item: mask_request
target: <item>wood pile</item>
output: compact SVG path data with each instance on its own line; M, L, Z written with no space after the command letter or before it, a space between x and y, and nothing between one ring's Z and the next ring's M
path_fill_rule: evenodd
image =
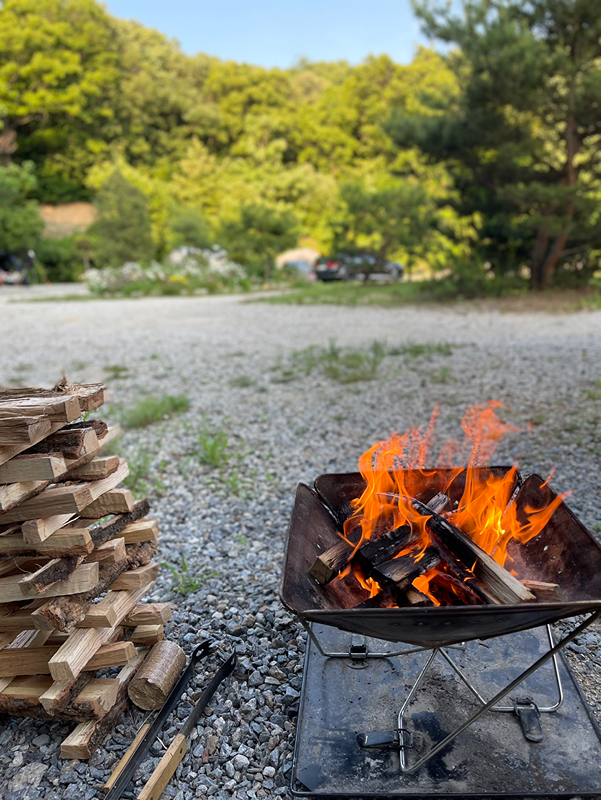
M158 528L156 521L148 518L148 500L135 501L130 491L118 486L130 472L126 461L116 456L102 456L102 449L120 432L98 420L86 421L87 414L103 405L103 385L69 386L64 382L50 391L32 389L0 392L0 714L75 721L77 725L61 746L63 758L88 758L128 705L127 687L146 657L149 646L164 638L163 626L172 613L169 604L140 603L157 578L159 566L152 561L157 552Z

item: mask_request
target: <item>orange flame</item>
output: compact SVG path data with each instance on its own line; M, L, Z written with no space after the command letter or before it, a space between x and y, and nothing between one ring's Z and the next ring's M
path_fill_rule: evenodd
M445 494L459 473L465 472L465 487L456 508L446 513L447 518L503 566L509 558L506 548L512 539L525 543L540 533L566 495L559 496L543 509L525 508L525 520L519 521L515 504L511 502L516 483L516 467L504 475L482 472L476 468L482 464L488 464L501 440L510 432L520 430L500 420L496 412L503 405L496 401L468 408L462 421L465 437L462 443L451 440L440 446L435 470L424 465L432 461L434 430L439 409L435 408L426 432L416 427L401 435L393 433L389 439L375 444L359 458L359 469L367 484L362 496L352 502L354 512L344 525L343 537L353 545L353 555L365 541L375 537L387 530L407 524L411 526L412 536L408 545L397 557L411 552L417 561L431 542L426 517L416 511L410 501L434 486ZM435 566L414 580L412 585L436 604L441 605L439 597L454 594L459 598L464 592L451 577ZM354 563L345 572L352 570L360 584L374 596L381 589L376 581L360 575ZM441 469L446 469L444 485L440 486Z

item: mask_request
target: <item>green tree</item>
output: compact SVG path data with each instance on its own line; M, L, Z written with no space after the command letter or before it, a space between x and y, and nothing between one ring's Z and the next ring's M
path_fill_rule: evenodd
M257 271L263 267L265 281L269 280L274 259L276 255L296 245L298 240L297 222L294 214L288 210L283 210L261 203L250 203L242 206L237 219L226 221L222 224L218 241L227 248L231 257L235 260L246 264Z
M0 13L0 160L6 164L14 154L37 162L41 187L50 182L57 195L82 187L85 171L96 153L105 149L107 140L112 137L119 75L117 45L113 21L95 0L3 0Z
M147 200L142 192L127 181L119 170L115 170L104 184L96 199L99 216L88 231L97 239L94 260L100 266L119 266L127 261L134 261L148 262L153 256L155 250L152 239L152 232Z
M202 249L210 247L212 241L211 230L208 222L200 210L192 208L178 207L173 209L169 222L169 230L168 239L170 247L190 246Z
M466 0L459 15L452 6L433 0L423 0L415 5L429 35L460 47L447 57L464 89L459 98L451 97L444 107L439 103L434 113L411 116L398 108L387 128L399 146L418 144L433 160L445 162L454 176L461 200L459 207L462 214L482 214L480 258L491 262L497 274L529 265L533 289L548 288L558 265L572 266L570 259L585 263L592 247L601 243L601 220L598 213L599 165L598 143L601 129L601 0Z
M338 223L335 238L335 249L342 250L366 249L374 252L382 262L401 252L410 269L418 257L423 256L427 239L433 220L434 207L423 188L406 181L396 180L381 188L369 189L364 184L358 182L343 184L339 192L347 210Z
M21 165L11 164L0 168L0 251L19 252L35 249L39 243L44 224L39 211L39 203L29 198L36 188L36 181L33 164L27 162Z

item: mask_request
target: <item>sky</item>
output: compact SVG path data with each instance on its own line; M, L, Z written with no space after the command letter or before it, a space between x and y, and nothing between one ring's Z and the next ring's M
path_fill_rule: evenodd
M203 52L223 58L269 67L290 67L303 56L312 61L344 59L355 65L369 55L386 53L399 63L410 63L418 44L428 44L412 11L409 0L107 0L108 9L114 16L137 20L146 26L158 29L169 37L178 39L184 51L189 54Z

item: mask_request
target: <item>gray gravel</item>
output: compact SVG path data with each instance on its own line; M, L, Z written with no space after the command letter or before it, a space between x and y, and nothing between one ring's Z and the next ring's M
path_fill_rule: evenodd
M393 310L276 306L230 297L24 303L9 302L0 293L0 384L51 384L65 373L72 382L109 380L110 396L104 417L116 421L122 409L147 394L187 394L192 406L183 416L124 434L122 448L133 464L149 463L149 474L138 486L148 492L161 528L161 560L179 565L183 554L198 588L186 594L174 594L170 570L163 569L151 598L179 603L167 634L189 653L196 643L210 636L217 646L136 777L138 792L221 657L235 648L240 661L232 681L217 694L193 736L189 752L164 797L269 798L287 794L305 641L302 630L280 605L277 594L284 540L296 485L324 472L356 470L357 458L373 442L412 425L424 425L437 402L441 404L439 435L460 435L459 421L467 404L495 398L505 402L507 421L529 430L513 435L499 448L497 464L518 459L524 471L545 474L556 465L555 490L575 490L568 502L590 529L601 535L601 507L597 498L601 436L601 312L523 315L430 309ZM136 711L126 716L90 762L63 762L56 756L70 725L13 719L0 721L0 795L7 800L26 798L94 798L145 717ZM392 347L410 343L451 343L451 353L387 356L378 368L378 380L340 385L318 367L306 375L292 359L293 351L312 345L325 348L332 337L343 346L366 347L377 338ZM598 630L584 634L568 654L601 721L601 636ZM223 469L211 469L198 461L198 431L202 428L227 432L229 460Z

